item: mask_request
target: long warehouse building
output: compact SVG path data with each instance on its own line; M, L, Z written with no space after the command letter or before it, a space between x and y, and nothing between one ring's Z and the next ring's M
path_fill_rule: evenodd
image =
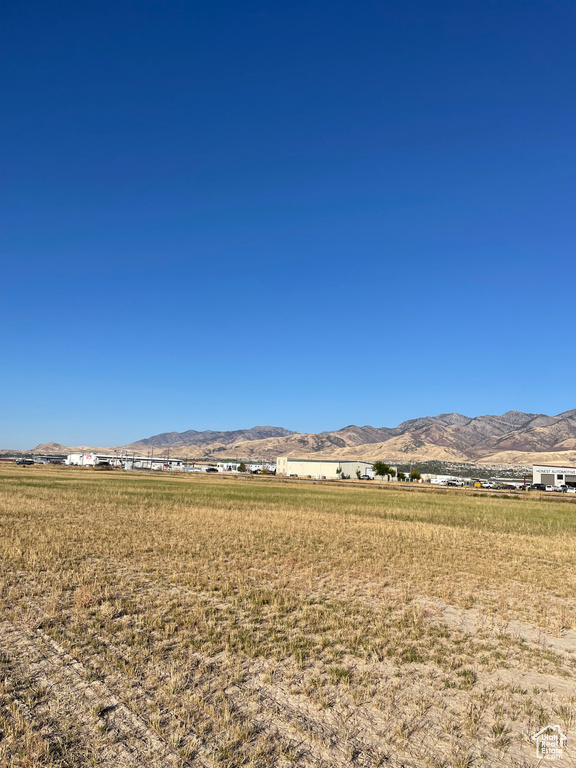
M276 467L276 474L282 476L296 476L305 478L326 479L336 479L343 478L355 479L359 476L374 479L373 462L357 461L317 459L302 459L284 456L277 458Z

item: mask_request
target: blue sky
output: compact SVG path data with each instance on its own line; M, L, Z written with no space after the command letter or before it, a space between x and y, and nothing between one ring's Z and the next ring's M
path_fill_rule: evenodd
M404 419L454 410L473 415L514 409L553 413L575 407L576 356L567 340L574 332L575 148L576 5L569 1L304 2L64 2L22 2L3 5L1 49L3 121L0 145L4 181L1 193L1 446L25 448L50 439L67 444L118 445L165 430L232 429L270 423L301 431L331 430L351 423L393 426Z

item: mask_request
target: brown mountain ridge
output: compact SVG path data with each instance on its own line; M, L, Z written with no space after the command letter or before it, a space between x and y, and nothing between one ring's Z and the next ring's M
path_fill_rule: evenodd
M567 462L576 460L576 408L554 416L510 411L500 415L469 417L455 412L407 420L394 428L350 425L338 430L319 433L298 433L281 427L261 426L232 431L196 430L163 433L136 441L120 448L144 455L169 451L172 456L187 456L191 458L249 458L272 459L279 455L324 458L390 459L398 462L436 460L487 463L530 463L537 461ZM44 453L48 444L44 444L33 450ZM58 445L62 452L66 447Z
M338 430L319 433L297 433L278 427L259 427L231 432L198 432L191 430L181 433L168 433L169 440L159 435L132 443L129 448L147 451L152 446L161 447L165 446L199 456L235 455L245 457L273 458L278 455L374 458L383 457L400 461L435 459L461 461L488 461L492 455L535 453L563 453L576 450L576 409L553 416L511 410L501 415L489 415L470 417L457 413L428 416L405 421L394 428L350 425Z

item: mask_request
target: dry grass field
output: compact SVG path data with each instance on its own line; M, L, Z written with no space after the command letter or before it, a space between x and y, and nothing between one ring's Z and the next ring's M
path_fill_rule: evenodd
M215 767L252 766L456 768L538 765L531 735L547 724L559 724L570 739L561 766L576 765L571 738L576 726L576 503L440 493L205 475L171 477L53 467L1 467L0 488L0 766Z

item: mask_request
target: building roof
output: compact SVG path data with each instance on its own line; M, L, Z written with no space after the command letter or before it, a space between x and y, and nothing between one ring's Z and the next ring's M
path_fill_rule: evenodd
M329 458L321 459L313 459L293 457L283 456L279 456L276 460L285 459L288 461L302 462L319 463L336 463L340 464L345 463L358 463L371 465L375 462L357 459L347 458L333 459Z
M567 464L559 464L559 463L552 465L544 464L536 463L538 464L533 464L533 467L537 467L558 468L575 469L576 471L576 466L571 466Z

